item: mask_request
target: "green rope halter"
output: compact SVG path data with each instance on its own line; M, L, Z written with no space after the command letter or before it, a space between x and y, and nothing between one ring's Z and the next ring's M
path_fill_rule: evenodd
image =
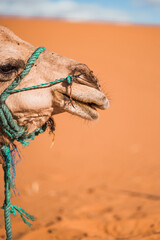
M6 100L9 95L19 92L38 88L42 88L46 86L48 87L60 82L66 81L71 87L72 83L72 77L70 74L68 77L49 82L50 83L45 83L24 88L19 89L15 89L26 75L28 74L41 52L47 49L43 47L38 47L32 55L28 60L25 68L20 75L16 77L12 83L4 90L0 96L0 124L2 129L10 138L11 143L12 143L16 140L20 142L20 143L24 145L28 145L30 140L32 140L39 134L45 131L47 127L47 123L46 123L37 129L33 132L27 135L27 130L25 126L19 126L14 120L11 112L5 103ZM4 209L5 222L5 226L7 238L7 240L12 240L12 234L10 216L10 212L15 216L17 211L25 223L30 226L31 224L27 220L33 221L34 217L25 212L22 208L12 205L11 206L10 196L11 198L10 188L13 186L11 174L11 163L12 159L11 152L11 145L12 144L7 145L3 144L5 145L1 145L1 150L2 156L6 164L3 167L4 172L5 192L5 198L4 203L2 209Z

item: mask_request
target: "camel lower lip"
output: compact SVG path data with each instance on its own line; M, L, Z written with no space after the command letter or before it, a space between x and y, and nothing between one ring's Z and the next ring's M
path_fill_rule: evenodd
M98 119L99 115L99 114L96 109L96 105L95 104L83 102L76 99L71 99L67 96L65 96L67 99L67 104L69 104L72 108L76 109L77 107L79 111L81 108L82 118L83 116L83 112L85 115L86 116L88 117L84 117L90 120L94 120Z
M95 106L93 105L95 104L91 104L73 100L72 105L73 103L73 106L74 108L77 104L85 113L86 111L88 115L89 114L90 117L88 118L94 120L98 119L99 116L98 111L97 111Z

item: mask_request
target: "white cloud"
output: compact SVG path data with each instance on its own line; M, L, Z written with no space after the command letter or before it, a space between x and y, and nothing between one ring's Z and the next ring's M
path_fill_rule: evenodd
M102 21L125 22L130 22L131 20L129 15L127 12L115 9L104 7L94 4L79 3L72 0L61 0L57 1L45 0L0 0L0 15L7 15L18 16L29 17L33 16L48 17L61 18L69 20L78 21Z

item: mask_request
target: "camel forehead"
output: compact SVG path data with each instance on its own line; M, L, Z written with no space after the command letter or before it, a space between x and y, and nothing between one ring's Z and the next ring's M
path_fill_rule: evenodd
M12 31L5 27L1 26L0 27L0 60L5 61L5 59L13 58L18 59L22 59L24 55L24 59L27 57L29 57L30 53L33 51L34 47L28 43L24 41L14 34Z
M3 26L0 26L0 41L2 42L6 41L4 42L16 43L14 44L24 43L24 41L17 36L9 29Z

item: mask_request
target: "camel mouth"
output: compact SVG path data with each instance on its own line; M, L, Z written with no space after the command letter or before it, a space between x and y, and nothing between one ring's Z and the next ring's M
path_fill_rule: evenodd
M99 114L97 110L98 109L105 109L109 107L109 102L105 95L100 91L89 87L83 86L82 87L82 93L80 90L80 84L79 86L79 95L76 91L76 86L75 88L73 87L72 93L70 99L70 92L68 91L61 91L59 90L55 92L55 96L58 100L59 106L60 106L66 111L70 113L89 120L95 120L99 118ZM82 94L83 92L84 94L84 88L88 90L86 95Z
M74 113L79 116L80 116L89 120L95 120L99 118L99 114L97 110L97 108L101 108L99 106L93 103L87 102L83 102L74 98L70 98L68 95L64 94L63 95L63 96L65 99L67 105L69 105L69 107L70 111L72 107L72 113ZM78 113L75 111L78 110Z

